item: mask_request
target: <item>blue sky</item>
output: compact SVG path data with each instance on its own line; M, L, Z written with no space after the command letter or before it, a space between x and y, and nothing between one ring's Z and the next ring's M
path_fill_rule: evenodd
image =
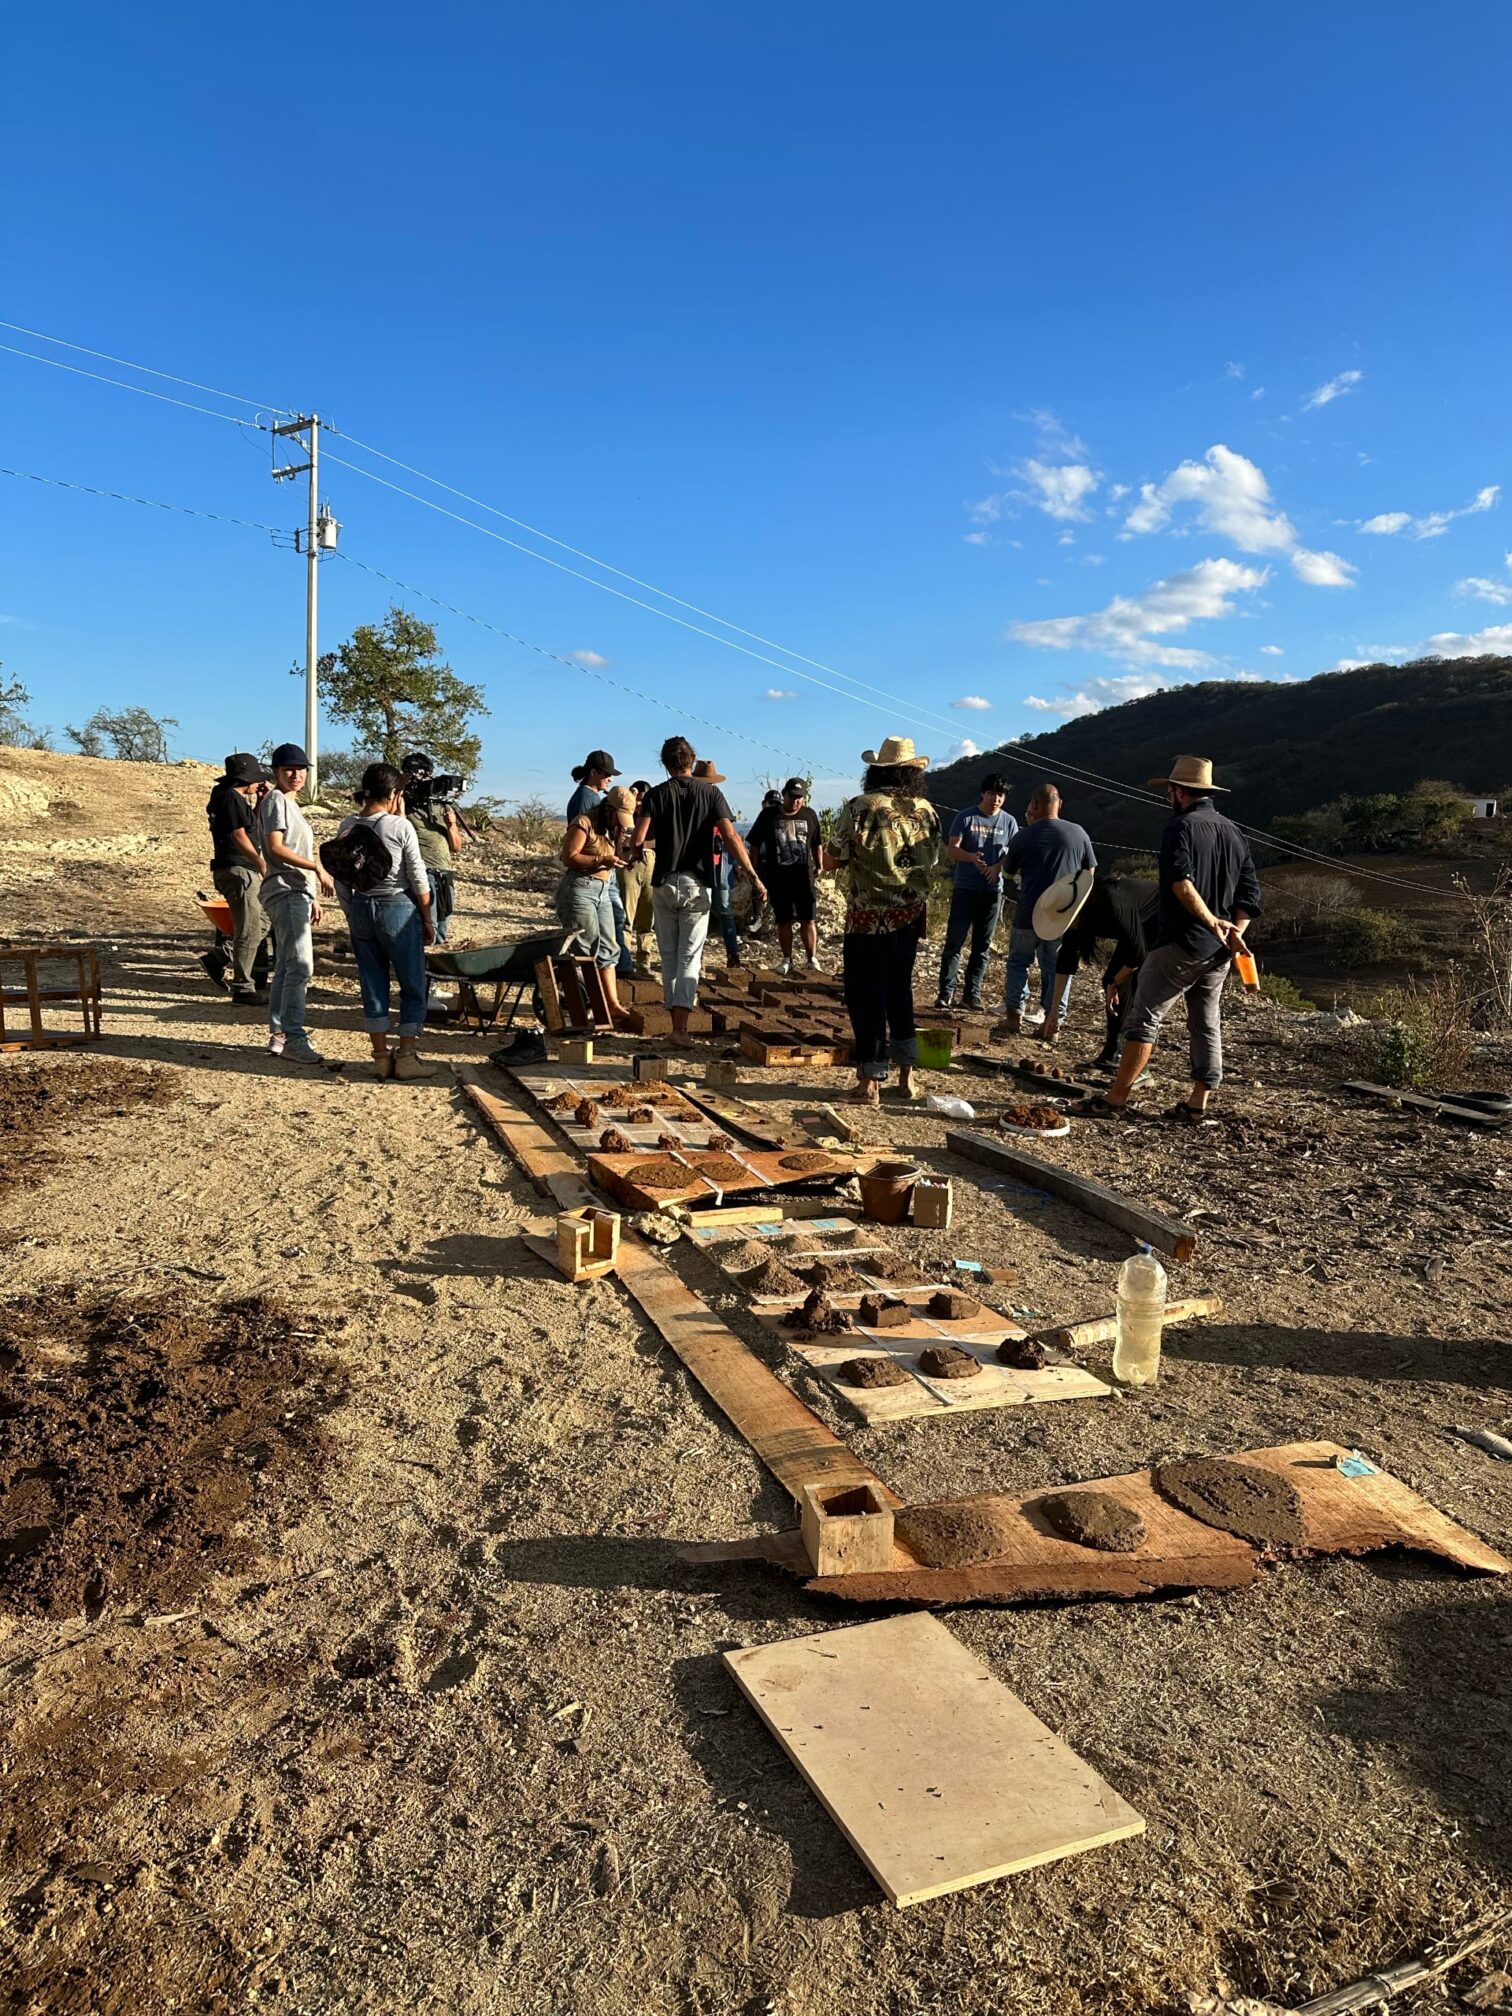
M935 756L1040 730L1096 705L1195 677L1303 677L1354 658L1512 646L1507 483L1510 145L1503 101L1512 19L1498 0L1432 10L1396 5L850 5L326 5L284 25L250 6L12 9L4 28L0 316L222 390L206 396L2 329L0 341L251 419L257 403L317 409L348 434L784 648L773 651L330 437L333 452L727 641L696 634L332 464L327 487L347 555L706 722L689 730L752 811L762 776L808 767L837 795L877 736L908 731ZM261 533L0 478L0 654L55 730L104 704L146 703L179 719L175 750L212 759L302 727L303 563ZM4 466L263 523L298 523L301 499L270 481L267 436L0 352ZM568 766L599 742L639 772L682 718L404 594L341 559L321 570L323 642L382 614L391 593L436 620L453 665L488 690L483 785L505 795L564 795Z

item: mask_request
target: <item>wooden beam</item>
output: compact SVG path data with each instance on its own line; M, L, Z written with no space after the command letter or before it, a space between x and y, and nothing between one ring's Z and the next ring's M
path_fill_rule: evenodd
M1105 1318L1085 1320L1035 1333L1039 1341L1058 1350L1073 1351L1114 1341L1117 1328L1117 1315ZM1166 1304L1164 1319L1165 1326L1223 1312L1222 1297L1211 1295L1171 1301Z
M870 1486L892 1507L903 1502L708 1308L628 1226L622 1232L616 1276L657 1331L797 1504L806 1486Z
M581 1175L576 1159L561 1147L544 1128L519 1108L487 1090L475 1066L464 1063L453 1066L459 1085L497 1139L540 1194L553 1196L552 1177L569 1176L581 1186Z
M554 965L549 957L536 962L534 971L536 984L542 1002L543 1018L550 1033L559 1033L566 1027Z
M1090 1179L1003 1142L967 1130L953 1130L946 1133L945 1147L969 1160L998 1169L1020 1181L1044 1190L1179 1260L1189 1260L1196 1249L1198 1234L1191 1226L1139 1204Z
M1460 1104L1451 1097L1418 1094L1367 1081L1345 1081L1342 1090L1378 1099L1386 1103L1428 1112L1436 1117L1443 1117L1485 1127L1500 1128L1508 1125L1510 1115L1506 1112L1497 1113L1483 1108Z

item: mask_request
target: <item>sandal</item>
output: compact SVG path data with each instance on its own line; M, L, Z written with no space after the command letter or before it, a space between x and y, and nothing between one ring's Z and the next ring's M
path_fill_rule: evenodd
M1130 1120L1135 1116L1128 1102L1116 1103L1109 1100L1104 1093L1099 1092L1088 1099L1076 1110L1083 1116L1098 1119Z
M1212 1123L1205 1109L1201 1110L1192 1107L1184 1100L1179 1100L1160 1117L1165 1121L1191 1127L1200 1127Z

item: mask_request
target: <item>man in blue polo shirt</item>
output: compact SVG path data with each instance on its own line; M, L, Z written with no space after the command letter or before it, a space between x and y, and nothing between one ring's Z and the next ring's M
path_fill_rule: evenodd
M1004 858L1004 871L1017 878L1018 895L1005 974L1005 1020L993 1033L1015 1037L1022 1031L1031 966L1039 964L1042 1004L1045 1017L1051 1015L1059 939L1040 940L1033 928L1034 905L1052 885L1081 871L1096 869L1096 856L1086 830L1060 816L1062 801L1057 785L1047 781L1036 788L1027 806L1027 823L1014 834Z
M955 867L935 1008L948 1010L953 1004L961 954L969 932L971 943L965 981L964 1006L968 1011L981 1009L983 979L1001 905L1001 860L1019 825L1015 818L1003 809L1008 788L1000 775L990 774L981 781L978 806L957 814L948 831L948 851Z

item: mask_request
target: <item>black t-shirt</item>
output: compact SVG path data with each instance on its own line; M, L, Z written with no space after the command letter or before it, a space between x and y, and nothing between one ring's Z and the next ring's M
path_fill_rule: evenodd
M235 833L245 831L257 850L257 807L247 801L236 787L223 780L212 789L206 809L213 844L212 871L234 868L254 868L254 862L235 843Z
M1109 965L1111 971L1139 967L1153 942L1159 907L1159 883L1148 879L1121 876L1098 880L1084 907L1061 940L1055 968L1059 974L1075 974L1082 960L1091 957L1097 940L1112 940L1115 947Z
M1220 813L1210 799L1200 799L1183 812L1178 812L1163 831L1160 849L1160 907L1157 943L1182 947L1192 958L1208 959L1224 949L1223 942L1184 907L1174 893L1176 882L1189 881L1216 917L1227 921L1239 907L1252 917L1261 914L1261 894L1248 843L1238 827Z
M672 777L650 789L641 810L650 816L655 854L653 886L659 886L675 873L689 873L706 886L712 886L716 824L733 816L721 791L705 780L688 777Z
M816 874L821 832L819 819L810 806L791 813L784 808L766 807L759 813L747 837L748 849L764 880L769 882L801 879L811 884Z

